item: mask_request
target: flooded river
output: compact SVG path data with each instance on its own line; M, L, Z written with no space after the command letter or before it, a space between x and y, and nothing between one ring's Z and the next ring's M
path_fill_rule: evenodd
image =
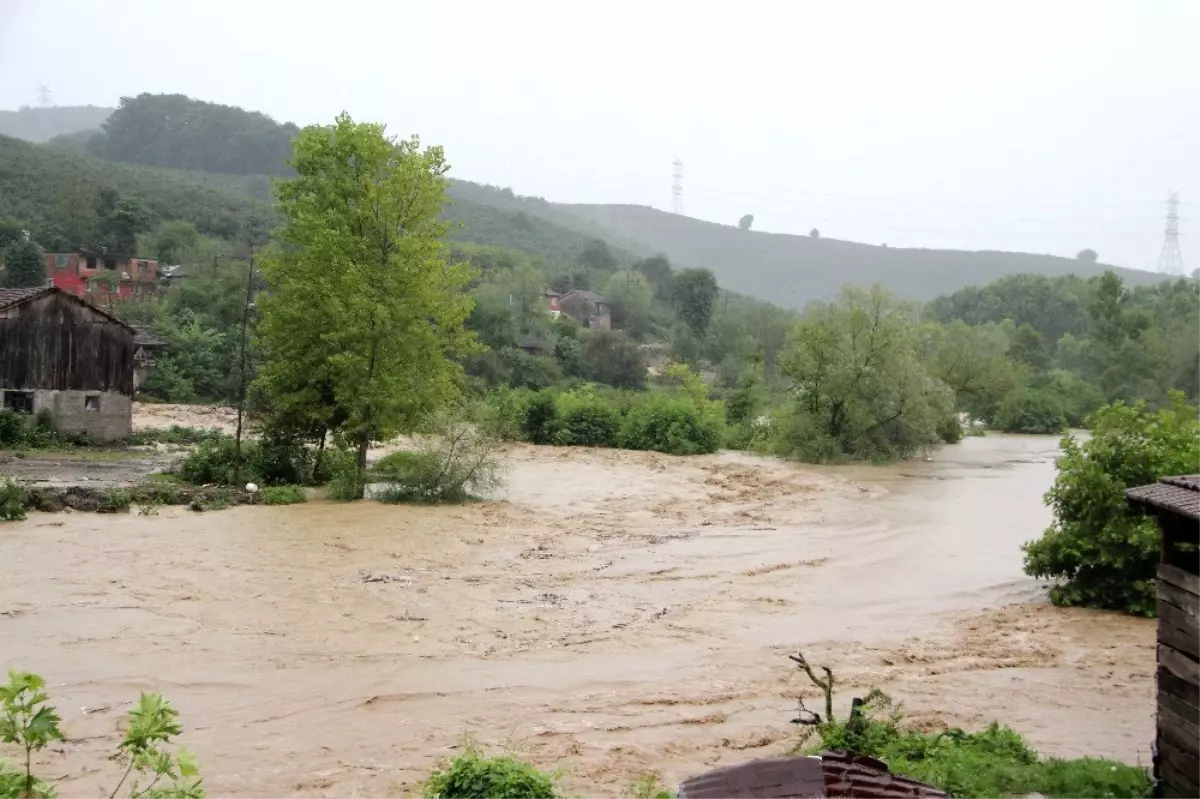
M1038 585L1022 575L1019 544L1040 534L1050 517L1040 498L1053 480L1054 439L995 435L944 448L931 459L887 467L806 468L734 454L682 459L652 453L519 447L510 452L512 468L504 498L468 506L429 508L320 503L282 508L246 507L204 515L171 508L159 516L43 515L0 527L0 662L46 675L70 740L41 758L63 797L93 795L116 782L106 755L121 717L139 690L163 692L178 706L212 795L392 795L406 793L468 735L488 747L508 747L544 767L564 769L568 791L616 796L640 771L657 770L671 784L713 765L781 754L794 745L796 697L815 708L818 696L785 657L796 650L835 670L839 709L877 684L904 702L916 723L980 726L995 718L1014 726L1047 754L1093 754L1146 763L1153 732L1154 623L1112 615L1051 608Z

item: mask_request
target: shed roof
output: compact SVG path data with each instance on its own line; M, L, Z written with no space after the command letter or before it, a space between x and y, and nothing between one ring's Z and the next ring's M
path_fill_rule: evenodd
M601 294L588 290L572 290L561 296L566 297L572 295L577 295L594 304L607 304L607 300Z
M163 347L167 346L167 342L157 336L147 328L142 326L133 326L136 332L134 340L135 345L141 347Z
M51 291L55 289L49 285L41 285L41 286L22 288L0 288L0 309L16 305Z
M71 301L79 303L86 306L93 311L122 326L136 334L136 329L129 324L72 293L63 291L57 287L49 285L35 287L12 289L6 289L0 288L0 309L16 306L48 294L57 293Z
M1185 475L1161 478L1157 483L1127 489L1126 494L1129 501L1137 504L1171 512L1193 519L1200 520L1200 475Z

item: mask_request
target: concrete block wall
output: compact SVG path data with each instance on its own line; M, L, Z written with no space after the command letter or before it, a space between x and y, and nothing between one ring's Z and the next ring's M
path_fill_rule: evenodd
M103 443L126 437L132 432L132 400L119 392L68 391L36 391L34 399L34 414L43 407L50 407L58 431L86 434L93 441ZM87 397L98 398L99 409L93 410L87 408Z

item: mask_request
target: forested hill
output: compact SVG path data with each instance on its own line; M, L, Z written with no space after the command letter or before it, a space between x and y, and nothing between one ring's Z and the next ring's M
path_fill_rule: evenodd
M0 135L8 136L35 142L45 142L56 136L77 133L84 130L99 128L113 111L112 107L86 106L41 107L23 107L18 110L0 110Z
M572 214L591 230L642 251L662 252L675 263L711 269L721 283L740 293L767 299L786 307L801 308L808 302L835 298L843 286L880 284L905 298L925 300L971 285L983 285L1008 275L1027 273L1054 277L1073 274L1086 278L1104 273L1106 265L1053 256L1003 252L893 248L825 238L747 231L637 205L555 205L556 210ZM1116 268L1128 286L1160 283L1162 274Z
M71 248L98 238L97 200L102 190L111 190L140 204L148 214L146 225L153 226L176 219L193 223L200 233L228 240L236 237L246 221L273 223L270 177L188 171L107 162L57 145L35 144L0 135L0 220L12 220L26 226L41 245L50 249ZM452 202L445 215L452 225L451 237L457 241L515 249L559 265L574 264L592 241L589 236L541 217L473 201L452 189ZM633 256L615 249L614 254L620 264L632 262Z

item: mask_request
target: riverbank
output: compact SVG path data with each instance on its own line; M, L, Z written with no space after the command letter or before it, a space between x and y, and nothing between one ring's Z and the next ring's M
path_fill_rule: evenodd
M225 795L380 795L409 789L469 734L486 745L514 747L540 766L565 769L568 791L615 795L641 771L658 770L670 784L714 765L781 754L794 744L796 696L816 706L814 690L785 657L798 649L836 671L840 706L877 684L904 702L918 724L948 723L976 727L999 718L1048 755L1095 755L1148 764L1153 728L1153 621L1049 607L1020 571L1019 542L1036 535L1049 518L1039 498L1053 477L1053 439L993 435L945 448L930 462L817 470L733 454L688 458L608 450L512 447L509 486L501 499L472 505L428 508L361 503L230 509L214 516L165 507L157 518L38 514L0 529L0 629L9 663L46 675L64 718L68 741L44 758L44 773L60 778L60 796L93 795L108 736L137 690L161 690L183 711L184 743L198 752L211 793Z

